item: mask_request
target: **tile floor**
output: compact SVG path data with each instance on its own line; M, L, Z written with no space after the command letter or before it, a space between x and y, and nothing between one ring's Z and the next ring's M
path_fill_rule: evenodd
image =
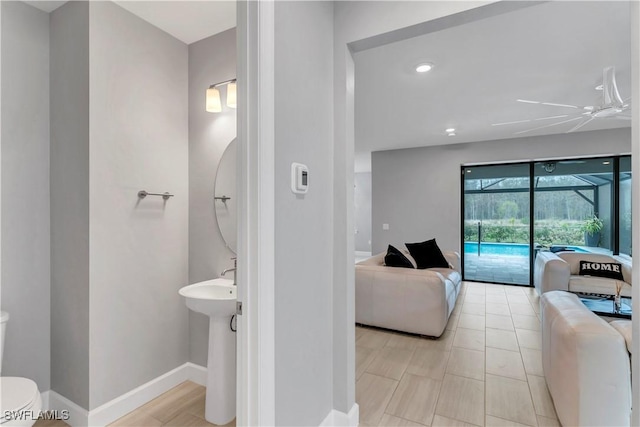
M560 426L542 372L538 299L532 288L463 282L461 292L444 334L438 339L423 338L366 327L356 327L356 399L360 407L360 426ZM213 425L204 420L204 387L187 381L111 424L112 427L130 427L181 426L208 427ZM36 427L66 427L64 422L40 421L36 422Z
M360 407L360 426L559 426L542 371L538 296L532 288L464 282L461 293L443 336L436 340L365 327L356 327L356 400Z
M186 381L161 395L109 425L109 427L158 427L162 426L179 427L210 427L215 425L204 420L205 404L205 387L192 382ZM49 421L39 420L34 427L69 427L62 421ZM225 426L228 427L235 426L235 420Z
M205 387L194 383L190 381L186 381L112 423L108 427L157 427L161 426L182 427L208 427L215 426L204 419L205 407ZM235 419L225 426L235 426Z

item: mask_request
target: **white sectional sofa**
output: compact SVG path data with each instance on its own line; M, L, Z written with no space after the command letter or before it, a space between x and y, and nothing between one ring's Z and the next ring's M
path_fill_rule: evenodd
M444 256L453 268L438 268L420 269L389 267L384 265L385 252L356 264L356 323L429 336L438 337L444 332L449 317L454 306L461 287L460 257L458 253L444 251Z
M622 264L622 272L624 279L622 284L621 297L631 297L631 272L632 268L631 261L622 257L600 254L569 252L560 252L556 254L549 252L539 252L536 257L534 269L534 285L539 295L554 290L562 290L577 293L588 293L608 295L615 295L617 281L613 279L590 276L579 276L580 260L601 263L599 262L610 263L614 262Z
M542 354L544 375L560 422L564 426L630 426L632 392L631 385L630 359L624 334L630 339L630 320L616 321L610 324L590 311L575 294L562 291L551 291L543 294L540 299L542 322Z

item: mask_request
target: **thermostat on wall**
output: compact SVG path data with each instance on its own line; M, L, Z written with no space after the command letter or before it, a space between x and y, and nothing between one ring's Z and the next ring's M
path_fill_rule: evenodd
M308 166L298 163L292 163L291 168L291 189L293 193L299 194L303 194L307 193L308 189Z

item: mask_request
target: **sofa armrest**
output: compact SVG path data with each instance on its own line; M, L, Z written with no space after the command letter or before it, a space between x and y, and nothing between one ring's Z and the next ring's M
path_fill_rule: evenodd
M631 411L631 374L628 354L624 338L609 324L586 308L575 294L564 292L548 292L540 297L542 324L542 354L544 375L560 421L564 426L629 426Z
M554 290L561 290L568 291L570 274L570 267L568 263L553 253L549 252L539 252L536 257L534 268L534 285L537 292L541 295L546 292Z
M452 251L444 251L443 254L447 260L451 265L456 272L461 273L460 259L460 255L458 252Z
M616 255L612 257L616 260L614 261L621 263L622 267L622 272L624 280L627 284L632 285L632 260L630 257L623 255Z

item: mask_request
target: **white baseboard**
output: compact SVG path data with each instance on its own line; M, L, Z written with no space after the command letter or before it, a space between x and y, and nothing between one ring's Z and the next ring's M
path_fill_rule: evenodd
M68 411L69 418L64 421L72 427L86 427L88 424L88 411L70 400L52 390L45 392L48 393L48 410L57 411L57 412Z
M41 393L42 406L42 410L44 411L48 411L50 408L50 392L49 390Z
M359 423L359 407L356 402L352 407L348 414L334 409L330 411L330 412L320 425L320 427L357 427Z
M103 426L109 424L183 382L189 380L201 385L206 385L207 368L188 362L128 392L92 410L88 411L52 390L42 393L43 403L43 408L60 411L69 410L70 419L65 421L72 427Z
M186 364L187 366L187 378L191 381L195 383L206 387L207 375L207 368L190 362Z
M348 424L346 424L350 427L357 427L359 424L359 405L355 402L351 409L347 415L347 420Z

